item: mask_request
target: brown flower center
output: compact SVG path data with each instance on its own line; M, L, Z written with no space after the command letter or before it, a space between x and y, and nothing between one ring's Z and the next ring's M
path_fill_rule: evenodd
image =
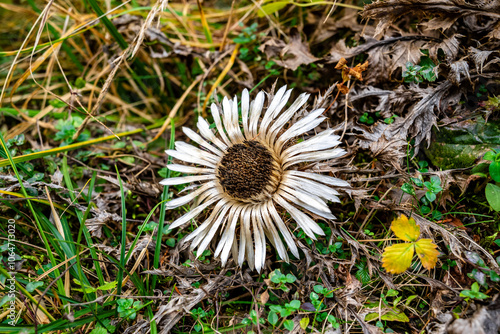
M221 160L217 168L217 177L224 193L235 199L247 202L259 201L269 197L275 192L278 182L278 166L271 152L265 147L257 141L252 140L231 146Z

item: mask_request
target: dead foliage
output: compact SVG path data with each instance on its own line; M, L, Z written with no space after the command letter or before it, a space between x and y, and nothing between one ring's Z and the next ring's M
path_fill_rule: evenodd
M30 166L51 175L50 180L22 180L34 200L43 203L53 200L62 216L67 209L76 241L82 213L88 213L84 225L94 241L91 248L99 251L96 262L84 269L89 272L101 267L107 282L115 280L123 248L130 257L124 268L131 274L123 288L128 296L138 295L140 285L158 280L151 309L120 329L124 333L148 333L153 319L160 333L194 330L193 309L215 310L209 328L215 331L238 325L254 311L258 318L267 319L270 302L299 300L303 311L290 317L294 333L304 333L301 320L312 315L311 293L320 282L333 296L323 300L324 310L342 321L340 329L324 326L331 333L349 332L382 333L374 324L397 307L380 302L388 289L402 291L400 296L416 295L421 306L400 303L399 311L410 316L407 322L390 322L396 331L440 333L495 333L498 329L498 298L486 303L464 301L459 292L473 284L469 272L483 269L469 258L476 253L493 273L500 274L500 268L492 250L492 224L473 222L471 206L476 206L486 182L467 168L444 170L432 165L425 168L419 165L439 129L452 125L459 129L464 121L498 119L498 108L488 104L488 98L498 97L500 74L500 6L497 1L429 0L389 0L372 2L361 12L354 8L304 7L291 3L261 17L257 3L227 8L217 2L204 1L200 8L187 3L156 2L148 13L119 15L110 21L128 45L122 48L102 26L95 26L97 15L83 15L84 10L46 6L60 16L68 15L68 32L76 34L82 26L89 30L68 41L75 51L72 58L59 54L60 40L23 59L12 53L13 68L2 63L0 70L6 74L0 103L11 113L0 116L7 140L24 133L28 142L9 148L19 156L26 149L47 150L82 142L80 135L96 138L134 131L121 137L120 145L98 142L39 158ZM189 140L178 130L182 125L193 127L198 115L207 114L206 105L216 98L238 94L243 88L263 90L271 97L278 81L296 86L293 95L307 90L315 97L299 113L322 107L329 119L303 138L331 127L340 136L348 153L340 160L299 166L303 170L328 173L351 182L352 189L340 189L343 205L330 205L337 222L322 222L330 233L316 243L293 231L303 257L286 264L269 252L263 276L230 262L226 268L208 254L205 259L192 255L183 239L188 231L158 231L161 218L167 225L185 212L168 210L163 218L157 206L164 190L157 182L165 176L158 173L167 163L163 150L168 146L172 120L175 125L174 140ZM381 251L390 244L387 231L393 218L401 213L414 217L423 235L437 244L441 252L436 270L428 271L416 265L400 276L389 275L381 266ZM444 215L440 218L417 211L427 191L421 186L410 196L401 186L420 176L424 181L437 176L442 189L432 208ZM24 202L20 184L11 169L0 173L1 213L14 213L13 204ZM44 244L31 236L39 234L25 204L20 204L26 234L20 240L39 249ZM269 277L277 268L294 274L297 278L286 291L277 287ZM77 116L81 119L63 141L55 136L62 128L51 112L67 119ZM78 190L70 190L58 167L62 158L58 153L70 158L68 175ZM166 199L192 189L169 188ZM50 39L41 27L35 43ZM124 248L119 237L124 219L126 223ZM51 85L52 78L64 74L70 78ZM159 254L154 253L158 234L163 235ZM121 178L126 212L124 217L118 172ZM260 322L249 326L259 333L266 331ZM50 225L58 221L45 206ZM50 306L61 302L45 296ZM86 184L89 179L96 181L91 191ZM482 207L480 215L495 216ZM426 69L415 70L415 65L426 63ZM79 59L83 69L76 67L73 58ZM30 276L40 264L34 260ZM490 287L490 296L498 292L498 287ZM78 77L85 82L76 88ZM461 319L454 319L458 307ZM366 320L374 312L380 316ZM92 276L92 285L100 283ZM40 111L30 115L30 108Z

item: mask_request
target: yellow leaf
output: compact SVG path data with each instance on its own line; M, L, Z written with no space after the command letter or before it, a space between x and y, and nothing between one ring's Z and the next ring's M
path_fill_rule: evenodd
M382 260L383 266L389 273L398 274L403 272L411 265L411 261L413 257L414 251L414 243L399 243L401 244L396 244L386 247L382 256Z
M439 252L437 249L437 245L434 244L431 239L419 239L415 244L415 248L416 252L422 263L423 267L429 270L435 267L438 258Z
M391 228L397 237L405 241L412 242L416 241L420 235L420 227L418 226L413 218L408 219L405 215L401 215L401 216L393 221L391 225Z

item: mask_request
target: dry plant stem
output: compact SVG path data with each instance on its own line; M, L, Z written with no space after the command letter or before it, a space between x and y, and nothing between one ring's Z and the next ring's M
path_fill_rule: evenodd
M266 13L266 11L262 10L261 4L262 6L263 2L262 0L257 3L257 1L253 0L252 1L258 9L260 9L264 14L271 26L279 32L279 35L283 36L286 39L284 40L289 40L289 36L280 28L279 24L276 23L269 14Z
M78 193L75 197L75 199L71 201L69 205L64 209L60 216L63 217L66 212L77 200L77 199L81 197L81 195L89 183L90 183L91 179L89 179Z
M71 101L73 100L74 93L69 83L59 62L57 55L58 51L60 48L62 41L58 41L54 46L50 40L49 41L51 46L41 57L36 60L34 64L32 62L35 51L41 36L41 32L42 32L47 20L48 12L52 3L52 0L45 8L41 16L45 19L40 23L40 27L36 36L35 43L29 58L29 73L25 72L21 78L17 81L12 89L11 96L21 84L21 83L25 81L28 75L32 78L36 85L40 87L46 94L50 94L55 98L67 104L66 99L56 95L46 88L39 84L34 75L34 71L38 68L49 55L52 54L57 62L68 87L71 91L69 96L70 100L69 107L73 108ZM30 123L35 123L43 116L39 114L34 119L28 118ZM67 21L62 32L64 38L72 34L70 33L65 33L67 26ZM51 68L52 60L49 64L49 69ZM81 108L86 109L80 104ZM18 110L22 116L23 114Z
M213 62L207 69L203 63L199 59L198 62L199 66L201 67L203 71L203 75L200 84L198 88L197 100L197 104L198 110L202 109L200 101L201 93L202 95L203 85L205 81L205 80L209 75L213 69L217 66L219 62L223 60L227 55L231 53L231 51L228 47L228 50L227 50L223 53L215 60ZM208 94L206 98L209 98Z
M11 240L11 242L12 242L25 245L36 249L38 250L46 253L47 251L47 250L41 247L31 244L30 243L19 240L12 240L8 238L4 237L0 237L0 240Z
M207 95L207 98L204 103L202 109L202 115L205 119L207 116L206 111L206 107L210 97L220 83L231 68L233 66L236 56L238 53L239 48L239 44L236 44L232 54L227 64L214 83L211 88Z
M351 83L350 79L347 84L348 91L347 92L345 98L345 114L344 127L340 140L342 140L345 134L347 129L348 115L348 100L350 89L350 81Z
M70 258L68 258L55 266L49 269L39 276L37 278L38 281L40 281L51 273L63 266L66 266L68 263L69 262L76 258L77 256L82 254L84 253L89 249L85 249L79 254L75 255Z
M14 73L14 69L22 50L28 42L32 33L40 20L42 20L42 15L39 15L37 19L28 33L21 46L17 52L13 61L10 67L6 78L0 94L0 107L1 107L3 100L5 92L5 91L10 84L10 80L12 79ZM35 52L35 48L33 48L33 52Z
M219 314L221 309L218 302L219 299L215 298L215 302L216 316L215 318L212 318L212 320L210 324L210 328L216 332L218 331L219 325ZM215 325L215 329L214 326L214 321L216 322Z
M149 13L139 32L136 37L132 43L134 47L130 53L129 58L133 58L136 54L139 49L142 45L145 35L146 31L150 28L154 20L159 14L159 13L163 12L166 7L168 3L168 0L158 0L152 8Z
M251 15L257 7L258 6L254 4L254 5L246 7L249 9L242 12L245 14L236 22L231 26L229 30L232 31L235 29ZM236 13L240 13L241 11L240 9L233 11ZM253 8L250 8L251 7Z
M192 30L190 26L187 25L183 18L178 15L175 9L173 9L167 2L166 6L169 11L169 15L170 13L181 25L186 31L188 31L190 36L192 36L195 40L197 39L195 31ZM182 34L176 30L175 32L179 37L179 41L184 42L186 42ZM168 17L167 13L163 13L164 16Z
M57 229L60 235L63 240L61 241L65 242L65 236L63 227L59 216L54 206L47 186L45 186L45 189L48 200L51 208L52 216L54 220ZM70 296L70 280L69 271L65 270L66 274L65 275L64 287L66 296ZM65 256L66 261L67 260L67 256ZM66 266L66 270L68 268L67 264ZM69 313L69 308L67 310Z
M335 97L329 105L325 110L325 113L327 113L331 108L333 104L334 104L338 97L340 93L340 90L338 90L336 95ZM339 82L337 82L332 85L335 85Z
M176 115L181 106L193 88L199 83L202 78L202 76L198 76L184 92L183 94L178 100L172 109L167 118L158 132L153 139L148 142L148 144L149 144L153 142L159 138L169 126L171 121Z
M47 287L42 293L40 296L40 300L44 297L54 284L65 275L68 273L72 266L76 264L76 262L72 264L66 267L66 268L62 273L51 282L47 285ZM41 308L39 303L36 303L35 314L36 315L39 308ZM70 312L69 306L70 307L69 303L66 304L64 306L68 313L69 312ZM35 320L35 334L37 331L37 323ZM49 317L54 320L51 321L55 321L54 317ZM73 257L72 258L76 258L76 255ZM63 262L66 263L67 261Z
M104 84L98 97L97 101L92 110L85 119L81 125L77 130L73 137L74 141L81 133L83 131L91 116L98 112L110 87L117 72L124 60L125 60L126 56L130 50L131 46L130 44L126 49L122 51L120 56L115 60L115 64L110 73ZM118 139L120 138L115 135Z
M127 283L130 278L134 273L136 271L142 260L146 255L147 250L149 245L152 241L152 235L150 235L148 239L147 245L143 248L136 261L134 265L127 275L122 281L122 288ZM117 297L116 293L118 289L118 288L113 289L113 293L108 296L112 297Z
M332 6L324 20L323 19L322 24L326 23L326 22L336 8L337 2L337 0L335 0L334 3L333 5L332 3ZM321 29L316 29L319 30Z
M367 223L369 219L375 210L375 207L371 209L369 213L365 218L360 228L357 233L360 234L364 227ZM389 193L395 186L393 186L387 190L379 200L378 203L382 203L381 202Z
M317 36L322 30L323 27L332 11L335 6L334 4L332 7L332 9L328 10L328 8L326 6L325 9L322 13L322 18L317 21L318 23L315 30L314 31L310 37L311 42L312 41L315 41Z
M234 8L235 0L232 0L231 5L231 7L228 20L226 26L221 44L219 50L219 52L222 52L225 46L229 29L233 15L234 15Z
M74 104L75 101L87 114L89 116L94 120L100 124L105 128L111 133L113 134L113 131L110 129L103 123L97 119L90 113L87 111L78 98L79 93L75 90L73 88L68 81L66 76L57 56L58 51L62 45L59 45L57 50L54 54L56 60L65 81L70 91L70 97L68 105L69 109L69 114L71 114L71 111L75 109ZM77 139L83 127L80 127L73 137L73 141ZM41 87L46 91L46 88Z
M357 240L357 242L371 242L388 241L399 241L402 239L394 238L385 238L381 239L369 239L361 240Z

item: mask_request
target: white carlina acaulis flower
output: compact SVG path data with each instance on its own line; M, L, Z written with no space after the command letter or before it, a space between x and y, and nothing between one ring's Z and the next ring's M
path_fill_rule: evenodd
M299 259L299 253L292 234L280 215L277 206L286 210L308 237L316 241L316 235L324 235L323 229L305 213L309 212L327 219L335 219L327 205L326 201L339 202L338 192L330 186L349 187L347 182L333 177L293 169L297 164L332 159L344 155L347 151L335 147L339 145L339 136L333 134L333 130L329 129L300 142L290 144L291 140L313 129L327 118L322 116L324 109L315 109L286 129L287 124L293 116L308 100L309 94L302 94L282 113L292 92L284 87L279 88L266 110L264 106L265 95L261 90L252 102L247 89L243 91L241 99L241 130L237 96L232 101L224 97L221 110L213 103L210 108L218 131L214 133L205 119L199 116L197 125L201 136L188 128L183 127L183 132L201 148L179 141L175 142L175 150L167 150L166 153L176 159L204 167L196 167L179 164L171 164L167 166L170 170L193 175L166 179L159 182L164 185L197 184L199 188L187 195L167 202L167 209L174 209L197 199L197 205L170 225L171 230L192 220L210 206L214 205L211 214L196 230L186 237L186 241L192 240L191 249L198 247L197 254L201 255L218 232L221 236L214 255L219 256L224 267L231 252L240 267L246 259L251 269L260 272L265 263L266 249L265 235L269 239L282 259L288 262L288 255L282 237L292 253Z

